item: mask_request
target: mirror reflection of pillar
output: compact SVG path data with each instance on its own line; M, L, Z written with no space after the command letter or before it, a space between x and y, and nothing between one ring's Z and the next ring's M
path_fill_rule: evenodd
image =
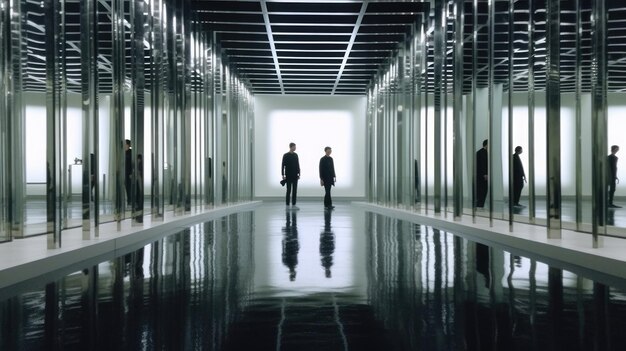
M23 71L26 67L23 63L27 54L24 42L26 38L21 31L25 23L25 17L17 14L22 14L22 1L13 0L4 2L0 9L0 22L1 26L0 41L0 93L2 97L0 103L0 132L2 136L0 143L0 188L0 196L7 202L0 204L0 241L10 240L24 237L25 233L26 205L25 186L26 182L25 163L25 118L22 94L23 86Z
M97 216L97 203L94 203L94 214L91 205L95 196L93 188L96 182L96 165L93 145L98 123L98 104L97 95L98 91L97 68L97 53L96 49L97 37L97 3L93 0L81 1L81 21L80 25L81 31L81 80L82 112L82 158L83 162L82 173L82 227L83 239L91 239L91 220Z
M145 92L146 87L144 74L145 70L145 66L144 39L145 35L144 30L146 20L144 16L144 2L140 1L136 2L130 2L130 10L132 29L131 64L132 62L131 79L131 115L132 155L132 164L133 168L131 178L131 211L133 224L143 223L144 191L144 128Z
M607 12L605 0L592 1L591 32L592 41L591 88L592 156L592 211L593 215L592 224L592 247L597 248L602 246L600 235L606 235L607 193L607 181L606 177L607 169L607 151L608 147L607 136L607 92L608 88L607 71Z
M576 123L575 162L575 175L576 189L575 194L576 228L577 232L582 230L583 216L583 184L582 176L583 172L582 159L583 149L582 145L583 143L582 110L581 102L582 88L582 55L575 55L575 118ZM575 52L581 52L582 30L582 15L581 0L575 0L576 21L575 40Z
M548 341L549 349L559 349L564 343L565 334L564 321L564 300L563 271L557 268L549 267L548 270L548 306L549 336Z
M45 22L45 30L48 38L55 38L46 42L46 113L47 117L46 126L47 131L46 142L46 175L47 241L49 249L59 248L61 244L61 232L63 225L62 207L63 201L63 189L62 185L64 170L63 156L65 152L65 139L63 139L63 133L65 118L66 94L65 75L65 29L63 25L64 5L62 0L44 4Z
M462 146L464 142L462 124L462 120L464 109L463 99L464 71L464 59L463 55L464 51L464 37L465 17L464 4L463 0L456 0L454 3L455 20L454 21L455 37L454 52L453 107L453 209L453 217L458 220L462 216L463 210L463 150Z
M113 176L113 214L119 230L121 229L121 222L124 216L125 202L124 190L125 188L125 161L124 142L125 138L124 117L125 110L124 105L125 63L126 52L125 41L124 8L124 0L112 0L111 12L112 32L112 87L111 110L111 136L109 144L113 161L111 169L111 173Z
M535 51L535 25L534 21L535 15L535 10L534 1L529 1L528 4L528 65L528 84L527 91L528 117L528 186L529 198L528 202L529 222L534 224L536 211L535 194L535 143L534 139L535 129L535 88L534 79Z
M444 158L442 154L442 119L444 118L445 98L443 70L444 70L445 49L447 28L447 24L445 18L445 10L444 3L447 7L447 2L441 1L435 1L434 8L434 29L433 40L434 54L433 58L434 66L433 96L434 100L434 135L433 139L434 143L434 164L433 181L434 187L433 198L434 213L438 215L441 211L442 189L443 178L446 174L442 174L442 159Z
M546 181L548 221L547 226L547 236L551 239L561 239L561 233L561 164L561 132L560 113L561 103L560 80L560 40L560 4L559 0L548 0L546 6L547 25L546 30L546 122L547 147L546 154L547 160Z
M150 53L151 101L151 119L152 131L150 136L152 153L149 159L146 157L144 161L151 169L152 178L150 183L151 185L151 221L162 221L164 217L165 206L164 193L164 161L163 157L164 153L163 145L164 141L164 123L165 103L164 86L165 82L162 73L163 69L164 47L163 41L164 37L164 20L162 12L162 0L152 0L150 3L150 29L151 33L150 37L151 49Z
M59 294L58 287L56 282L46 284L45 289L44 325L44 345L46 350L57 350L61 349L61 345L59 343L60 339L58 333L59 329Z

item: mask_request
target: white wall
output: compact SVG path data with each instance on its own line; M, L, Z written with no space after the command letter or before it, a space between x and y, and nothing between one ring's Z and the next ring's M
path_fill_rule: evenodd
M296 143L301 167L301 178L298 185L298 196L318 197L323 196L324 190L319 184L318 168L319 160L324 154L324 146L330 146L333 150L332 156L334 160L337 177L337 182L332 196L341 197L365 197L365 144L366 96L295 96L255 95L255 117L254 184L256 197L284 197L285 190L279 183L281 176L280 168L283 154L288 151L288 144L292 142Z
M46 183L46 106L45 93L33 92L24 92L23 99L25 106L25 131L26 135L25 144L27 195L45 195L45 186L37 185L31 185L27 183ZM67 97L67 135L66 152L67 164L64 169L68 170L70 164L74 164L74 158L83 159L82 140L82 119L81 98L80 94L68 92ZM102 180L102 173L107 175L107 196L112 198L112 178L109 174L110 160L110 106L111 100L109 95L100 94L99 99L99 137L100 141L99 180ZM144 134L146 142L144 148L144 155L151 155L150 133L152 129L150 115L150 106L145 106ZM80 194L82 178L81 179L82 166L72 166L72 194ZM144 156L144 170L145 194L149 195L150 189L151 170L148 156ZM130 107L126 107L125 112L125 139L132 139L130 135ZM130 101L130 95L126 95L126 101ZM149 94L146 94L146 101L149 101Z
M581 94L582 132L580 136L576 135L576 102L574 94L562 94L561 99L561 172L562 196L574 196L576 185L575 158L576 144L580 142L582 153L582 168L583 196L591 196L591 99L590 94ZM546 122L545 93L539 91L536 95L535 124L535 180L537 188L537 195L545 195L546 163ZM626 150L626 145L623 133L626 128L626 98L626 94L613 93L608 96L609 106L608 111L608 146L615 144L620 145L622 150ZM520 156L528 175L528 100L526 93L515 93L513 100L514 127L513 140L513 145L521 145L524 149L524 153ZM503 101L503 144L507 144L508 122L508 109L507 102ZM626 162L621 160L618 164L618 177L626 180ZM626 196L626 188L617 184L616 196ZM508 169L503 169L504 178L508 177ZM528 187L524 187L523 196L527 194ZM617 154L619 158L624 151L621 151ZM607 148L606 155L611 152Z

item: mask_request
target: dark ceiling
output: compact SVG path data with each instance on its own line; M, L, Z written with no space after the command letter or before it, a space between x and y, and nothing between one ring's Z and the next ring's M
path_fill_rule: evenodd
M299 2L275 1L210 1L194 0L193 10L206 29L214 31L224 53L231 67L244 81L248 82L253 93L289 94L349 94L365 95L370 82L382 65L389 59L399 43L405 41L418 16L429 9L428 3L408 2L318 1Z
M375 1L325 0L311 1L281 0L238 0L234 1L190 0L194 17L206 30L214 33L222 49L223 56L233 72L256 94L335 94L364 95L376 75L387 66L399 44L405 40L412 27L426 12L429 18L428 61L428 88L431 92L434 80L433 49L433 9L427 1ZM534 8L534 82L536 91L545 88L545 54L546 0L494 0L493 80L508 89L509 59L509 43L513 43L513 81L515 90L526 91L529 85L528 24L530 3ZM560 44L561 90L565 92L574 91L577 75L575 69L576 57L581 59L581 78L583 91L590 91L592 59L591 14L591 0L581 0L581 34L580 47L576 49L576 1L561 1L561 40ZM477 0L477 43L474 51L472 34L474 27L474 0L464 0L464 92L472 90L472 74L476 74L478 88L487 86L489 75L488 0ZM25 90L46 90L44 17L39 0L22 0L22 11L25 15L22 36L27 49L22 61L24 66L23 85ZM626 3L622 0L606 0L608 21L607 70L609 91L626 92ZM81 71L80 44L80 0L66 0L66 54L67 86L69 90L80 91ZM111 11L110 0L98 0L98 78L101 91L110 91L112 78ZM448 1L446 60L444 70L445 87L452 92L453 74L454 17L452 1ZM150 85L150 51L146 48L146 88ZM127 68L131 65L129 33L126 33ZM513 19L509 18L509 4L513 4ZM510 22L513 22L513 38L509 37ZM131 70L127 69L126 74L128 81Z

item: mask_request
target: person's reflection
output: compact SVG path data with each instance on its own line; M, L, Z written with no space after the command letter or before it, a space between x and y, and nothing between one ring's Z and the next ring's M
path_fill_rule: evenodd
M615 224L615 211L606 211L607 219L607 225L612 226L616 225Z
M320 248L321 264L325 270L325 275L327 278L331 278L331 268L333 264L333 255L335 247L335 236L332 230L331 225L331 221L332 211L324 211L324 227L320 235Z
M284 235L282 243L282 263L289 268L289 275L290 281L295 281L296 275L296 267L298 263L298 258L299 246L297 224L297 212L293 211L286 211L286 223L282 230Z
M480 243L476 243L476 271L480 273L484 276L485 280L485 287L489 289L491 281L490 276L490 269L489 264L490 258L489 247Z
M133 275L133 273L135 278L140 278L144 277L143 267L144 255L144 248L140 248L140 249L134 252L129 253L124 256L124 276Z

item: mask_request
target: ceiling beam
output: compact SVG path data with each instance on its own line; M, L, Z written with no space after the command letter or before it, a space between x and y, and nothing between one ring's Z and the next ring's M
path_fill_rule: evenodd
M275 45L270 21L267 6L266 0L261 0L261 5L264 22L267 34L276 72L277 77L280 85L281 95L285 93L280 67L278 59L277 51Z
M350 55L351 51L356 39L357 34L359 30L365 14L369 0L364 0L361 6L361 8L355 24L347 47L345 51L343 59L332 90L331 95L334 95L340 80L343 72L346 66L347 61Z

